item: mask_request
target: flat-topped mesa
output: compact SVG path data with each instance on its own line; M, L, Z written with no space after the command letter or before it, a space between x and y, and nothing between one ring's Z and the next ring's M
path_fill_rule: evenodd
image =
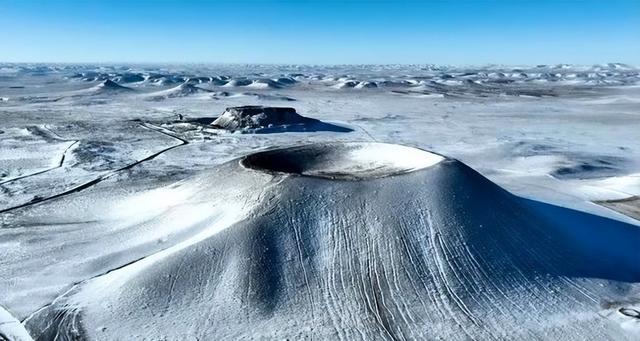
M316 120L299 115L294 108L288 107L275 107L253 106L242 106L238 107L228 107L221 116L211 123L214 126L229 130L260 129L274 126L278 126L316 122Z

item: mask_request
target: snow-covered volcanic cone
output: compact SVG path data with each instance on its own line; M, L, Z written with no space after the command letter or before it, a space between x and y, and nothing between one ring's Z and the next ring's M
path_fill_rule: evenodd
M133 89L121 85L116 83L116 82L110 80L106 80L101 83L91 88L91 90L92 90L96 92L124 92L133 91Z
M136 92L132 88L121 85L111 80L107 79L96 85L89 88L65 93L67 95L72 97L95 96L109 96Z
M198 87L188 82L184 83L172 88L147 94L144 96L149 100L155 100L157 101L170 98L183 97L189 96L202 93L209 93L212 91Z
M167 212L145 213L175 229L189 225L195 233L173 246L80 284L24 321L32 336L51 340L54 336L109 340L132 339L206 340L267 338L272 339L438 339L457 340L480 339L638 339L638 320L618 312L619 308L638 309L640 273L637 251L640 231L636 226L516 197L460 162L414 148L378 143L320 144L261 152L221 165L209 173L185 182L170 190L182 193L182 207L198 207L192 216ZM145 203L164 198L147 197Z

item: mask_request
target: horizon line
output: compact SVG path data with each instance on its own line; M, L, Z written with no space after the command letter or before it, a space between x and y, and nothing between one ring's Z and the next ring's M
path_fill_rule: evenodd
M286 63L264 62L183 62L174 61L162 62L144 61L146 62L134 61L129 62L123 61L4 61L0 60L0 65L13 64L46 64L73 65L147 65L151 66L162 65L227 65L250 66L425 66L448 67L476 67L499 66L524 66L529 67L565 65L572 66L600 66L604 65L617 64L636 68L640 68L640 64L629 63L620 61L599 62L591 63L571 63L567 62L545 63L489 63L467 64L449 64L427 63Z

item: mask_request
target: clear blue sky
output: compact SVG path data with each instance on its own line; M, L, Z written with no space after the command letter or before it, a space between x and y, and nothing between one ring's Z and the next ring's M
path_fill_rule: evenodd
M147 0L143 1L57 0L42 1L22 0L0 0L0 61L20 62L181 62L240 63L313 63L324 64L359 63L513 64L566 63L590 64L616 61L640 65L640 0L529 1L525 0L427 1L356 1L271 1L265 0L241 1Z

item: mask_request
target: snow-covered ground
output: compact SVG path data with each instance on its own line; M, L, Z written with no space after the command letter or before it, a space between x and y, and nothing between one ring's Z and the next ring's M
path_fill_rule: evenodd
M0 337L24 339L27 331L35 338L140 339L300 338L477 339L497 338L602 339L638 339L640 331L640 275L638 206L640 193L640 70L627 65L503 67L367 66L175 65L46 65L0 64ZM247 105L291 107L317 123L243 131L226 131L210 124L229 107ZM318 147L286 149L248 157L243 166L236 159L268 149L313 144Z

